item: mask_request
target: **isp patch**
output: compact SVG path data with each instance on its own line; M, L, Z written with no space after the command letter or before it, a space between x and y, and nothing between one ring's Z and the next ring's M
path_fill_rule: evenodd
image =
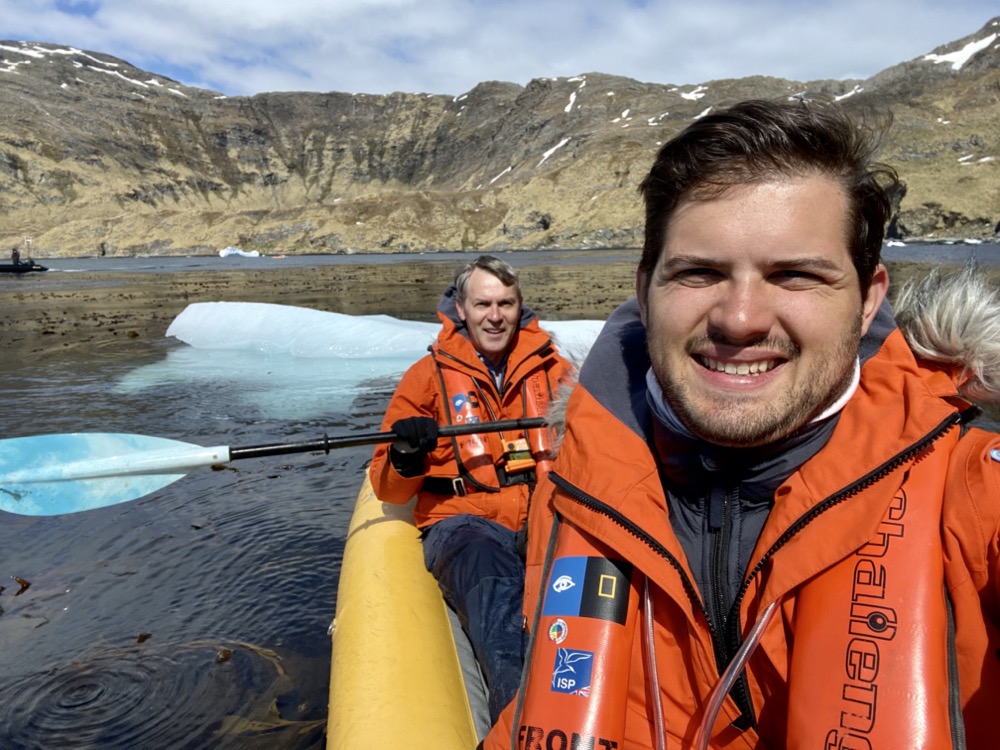
M594 658L593 652L582 650L563 648L558 648L552 676L551 691L589 697L591 686Z
M554 561L550 574L543 609L543 615L562 616L577 616L604 620L624 624L627 614L631 563L600 557L560 557Z

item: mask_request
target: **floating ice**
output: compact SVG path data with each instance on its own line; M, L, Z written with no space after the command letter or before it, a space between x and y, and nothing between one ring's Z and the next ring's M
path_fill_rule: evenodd
M115 386L123 392L136 393L180 383L197 383L221 397L234 399L236 407L250 410L266 418L306 420L336 412L349 413L356 397L377 388L390 393L401 374L426 352L441 326L436 323L408 321L382 315L354 316L299 307L261 303L213 302L190 304L171 324L165 334L189 345L169 351L165 360L133 370ZM581 363L604 322L593 320L542 322L542 326L553 336L565 357Z
M230 246L219 251L219 256L222 257L236 256L245 257L260 257L259 251L254 250L250 251L246 251Z
M415 358L423 354L439 328L438 324L401 320L382 315L356 316L278 304L229 302L192 303L177 316L165 333L197 349L242 350L273 354L286 354L300 358L359 358L411 356Z
M386 357L414 361L424 354L440 328L438 323L410 321L383 315L367 315L355 316L300 307L262 303L232 302L191 303L171 324L165 334L199 349L238 350L288 354L298 358L328 358L368 359ZM553 336L564 355L578 363L585 357L604 322L595 320L541 322L542 327Z

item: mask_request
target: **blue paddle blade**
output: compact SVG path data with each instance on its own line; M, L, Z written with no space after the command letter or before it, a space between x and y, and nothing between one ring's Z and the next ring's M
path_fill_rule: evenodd
M0 509L13 513L32 516L60 515L109 506L132 500L157 490L181 478L191 469L230 461L229 448L225 446L204 447L164 438L118 433L70 433L25 437L0 440Z

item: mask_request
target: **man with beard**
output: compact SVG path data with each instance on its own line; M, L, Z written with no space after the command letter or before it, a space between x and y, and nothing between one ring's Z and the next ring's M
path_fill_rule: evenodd
M531 509L525 602L532 638L520 691L484 744L488 748L751 748L996 747L995 713L1000 693L1000 533L1000 436L967 426L976 409L961 393L998 397L997 343L985 341L962 350L972 361L923 351L918 361L887 307L888 274L879 256L897 177L872 159L885 120L853 116L836 104L752 101L701 117L664 146L640 188L646 203L646 231L635 296L612 315L585 362L567 406L560 452ZM951 334L932 313L924 332L946 342ZM980 301L997 317L997 295L987 292Z

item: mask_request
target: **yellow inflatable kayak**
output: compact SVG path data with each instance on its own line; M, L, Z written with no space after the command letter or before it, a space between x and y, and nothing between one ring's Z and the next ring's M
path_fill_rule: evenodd
M333 648L331 663L327 750L397 750L401 748L474 750L480 738L486 701L470 647L441 596L436 581L425 568L419 534L412 521L412 504L401 506L379 502L366 475L350 524L339 582L335 618L331 627Z

